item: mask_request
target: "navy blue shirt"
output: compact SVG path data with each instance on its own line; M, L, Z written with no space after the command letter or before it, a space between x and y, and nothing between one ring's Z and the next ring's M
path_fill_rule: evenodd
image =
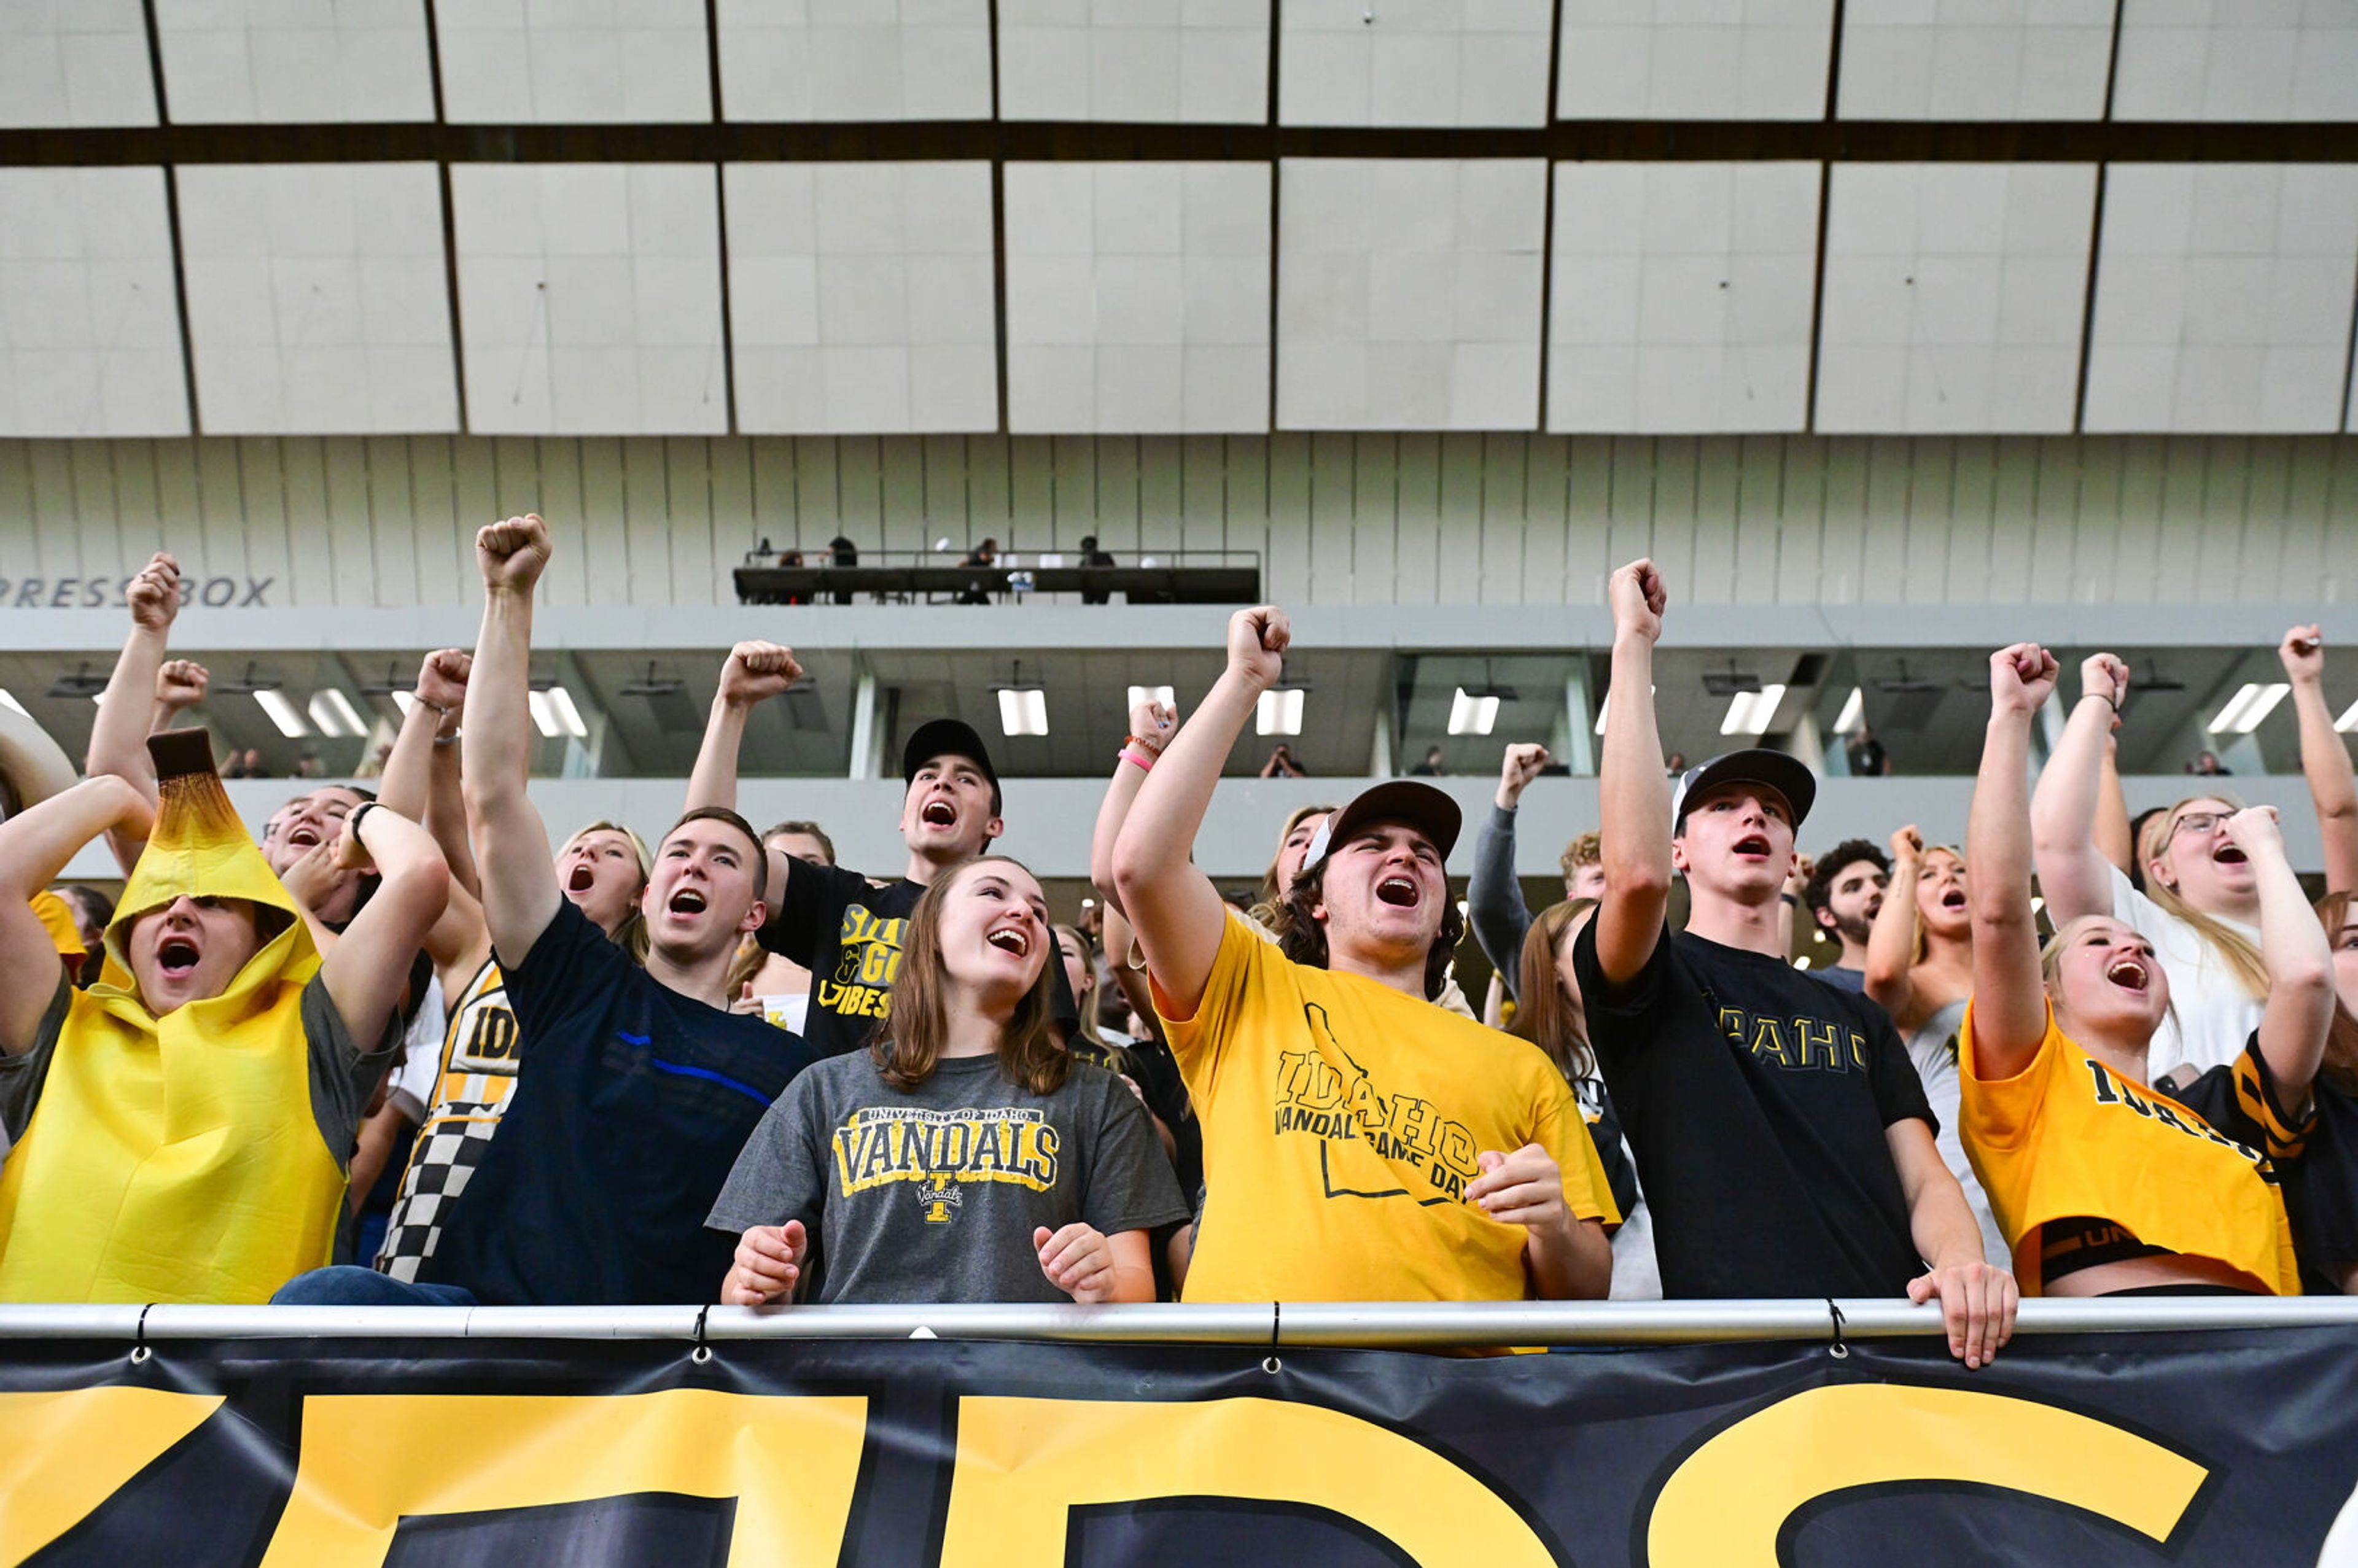
M733 1015L667 989L641 969L568 900L564 902L523 963L502 968L527 1062L492 1144L449 1217L436 1254L420 1269L420 1279L465 1287L485 1304L555 1305L698 1303L714 1300L733 1257L734 1239L703 1227L745 1141L789 1081L814 1058L800 1038L753 1016Z

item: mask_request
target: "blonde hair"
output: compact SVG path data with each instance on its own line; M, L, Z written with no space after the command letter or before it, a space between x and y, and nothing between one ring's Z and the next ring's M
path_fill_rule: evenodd
M1929 957L1929 935L1920 905L1915 908L1915 938L1910 963L1911 968L1923 964ZM1946 845L1931 845L1925 847L1919 854L1919 874L1920 879L1924 858L1935 853L1946 854L1955 860L1962 869L1966 863L1962 849Z
M1096 1015L1095 997L1096 980L1094 970L1095 948L1079 928L1067 925L1055 925L1050 928L1058 945L1061 963L1063 945L1069 939L1080 958L1083 970L1089 982L1086 993L1076 990L1075 997L1078 1017L1078 1031L1081 1036L1094 1045L1109 1050L1114 1049L1104 1038Z
M879 1021L868 1043L871 1055L884 1080L897 1090L914 1090L933 1075L948 1035L947 984L940 935L943 910L954 887L970 869L1000 863L1030 872L1012 859L992 856L968 860L937 874L916 903L905 930L903 953L891 994L887 1017ZM1046 1096L1062 1087L1068 1075L1072 1059L1057 1043L1051 1016L1054 983L1044 962L1038 977L1017 1005L1000 1038L997 1056L1006 1076L1033 1094Z
M2091 914L2079 916L2059 927L2040 949L2040 972L2043 991L2050 1002L2060 1007L2061 968L2062 956L2071 935L2093 921L2116 918L2109 916ZM2164 1022L2173 1025L2177 1022L2173 996L2166 1003Z
M2218 918L2192 906L2177 891L2152 875L2150 868L2172 844L2183 808L2201 801L2218 801L2237 811L2243 804L2229 795L2215 793L2187 797L2174 804L2161 819L2153 851L2144 861L2147 869L2146 895L2165 912L2187 925L2209 945L2252 999L2265 1001L2271 985L2262 953L2253 941Z
M1330 805L1313 805L1295 808L1286 818L1260 885L1259 900L1247 912L1249 918L1273 933L1282 919L1282 912L1287 890L1279 885L1278 873L1286 841L1302 822L1314 816L1331 815L1340 808Z
M652 877L653 855L644 839L626 825L602 818L586 825L569 835L556 853L559 860L581 839L592 832L608 831L624 836L633 851L639 869L640 881L622 921L611 936L615 945L623 947L635 964L645 967L652 942L639 901ZM731 990L742 983L741 979L732 982Z

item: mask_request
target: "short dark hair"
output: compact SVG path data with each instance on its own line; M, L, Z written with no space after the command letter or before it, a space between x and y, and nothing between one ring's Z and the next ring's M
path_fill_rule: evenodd
M1891 865L1887 854L1870 841L1861 838L1843 840L1818 859L1803 895L1803 901L1813 915L1829 908L1832 884L1842 871L1860 861L1869 862L1887 877Z
M830 838L817 822L798 819L781 821L770 827L762 834L762 842L766 846L772 838L788 835L807 837L816 839L827 857L827 863L831 867L838 863L836 849Z
M752 863L754 896L757 903L766 897L767 849L763 839L745 818L728 807L713 806L687 811L665 831L660 842L665 842L684 827L699 820L713 820L724 823L742 835L752 849Z

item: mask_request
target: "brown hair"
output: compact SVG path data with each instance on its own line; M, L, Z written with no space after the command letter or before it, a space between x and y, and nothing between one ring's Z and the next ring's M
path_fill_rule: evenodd
M2358 1020L2337 996L2320 1075L2345 1094L2358 1094ZM2350 921L2353 903L2358 902L2358 893L2344 891L2327 893L2313 905L2331 942Z
M1569 843L1560 859L1559 864L1564 880L1568 882L1584 868L1601 864L1601 833L1592 830L1579 835Z
M971 868L994 863L1029 870L1007 857L990 856L968 860L935 876L910 915L886 1018L879 1021L869 1040L870 1054L884 1080L895 1089L914 1090L933 1074L948 1033L947 985L940 934L944 907L953 888ZM1055 1040L1051 1015L1055 986L1046 963L1018 1005L1001 1034L997 1054L1003 1072L1029 1092L1044 1096L1055 1093L1065 1081L1072 1060Z
M1082 969L1088 981L1088 997L1076 991L1078 1031L1082 1037L1094 1044L1111 1050L1111 1044L1104 1040L1097 1013L1096 1000L1095 948L1086 935L1076 926L1062 924L1050 926L1051 934L1059 947L1058 961L1062 961L1062 946L1069 938L1080 958Z
M1323 877L1332 860L1331 854L1296 876L1282 903L1275 906L1273 930L1284 957L1293 962L1323 969L1330 965L1326 929L1312 914L1323 899ZM1437 1000L1444 988L1451 959L1466 931L1466 918L1444 890L1441 926L1426 955L1423 989L1426 1000Z
M758 903L765 898L768 866L766 845L746 819L730 808L709 805L687 812L666 830L661 842L665 843L682 828L693 822L709 820L720 822L733 828L744 837L753 851L748 862L752 876L754 900Z
M1553 903L1534 918L1523 944L1520 960L1516 1013L1508 1032L1540 1047L1569 1079L1595 1076L1595 1057L1585 1034L1585 1019L1563 987L1557 966L1563 942L1579 916L1598 907L1598 900L1584 898Z
M2167 851L2175 835L2180 814L2187 806L2213 799L2234 809L2241 809L2241 803L2225 795L2209 794L2187 797L2174 804L2163 818L2147 866L2146 896L2169 914L2189 925L2207 943L2254 1000L2265 1000L2270 989L2267 970L2257 945L2217 918L2193 907L2174 889L2150 874L2150 864Z
M838 863L836 849L830 838L817 822L802 820L789 820L777 823L763 832L761 841L765 847L775 838L790 835L807 837L817 840L826 856L826 863L832 868Z

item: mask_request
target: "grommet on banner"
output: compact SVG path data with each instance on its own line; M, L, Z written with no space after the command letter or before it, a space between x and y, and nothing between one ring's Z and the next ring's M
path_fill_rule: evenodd
M1832 1342L1828 1348L1828 1353L1833 1359L1846 1360L1850 1353L1843 1335L1844 1314L1833 1300L1828 1299L1826 1303L1831 1316Z
M1265 1374L1274 1375L1282 1370L1282 1362L1276 1353L1280 1346L1282 1303L1271 1303L1271 1351L1260 1365Z
M152 1350L145 1343L145 1325L147 1314L152 1309L154 1303L148 1303L143 1306L135 1329L135 1346L129 1360L133 1366L144 1366L152 1357Z
M691 1353L691 1363L701 1366L707 1364L712 1359L713 1352L705 1338L706 1327L706 1317L710 1308L708 1304L699 1308L695 1326L696 1344Z

